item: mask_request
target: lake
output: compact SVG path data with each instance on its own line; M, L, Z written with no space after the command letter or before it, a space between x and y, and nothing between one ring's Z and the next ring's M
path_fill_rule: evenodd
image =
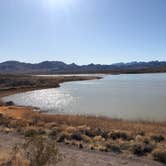
M33 106L41 108L44 111L48 111L48 113L63 114L74 114L102 116L121 119L138 120L162 121L166 121L166 73L159 74L133 74L111 75L106 75L103 79L99 80L82 81L70 82L63 83L60 88L56 88L41 90L39 90L12 95L4 98L5 101L13 101L15 104L29 106Z

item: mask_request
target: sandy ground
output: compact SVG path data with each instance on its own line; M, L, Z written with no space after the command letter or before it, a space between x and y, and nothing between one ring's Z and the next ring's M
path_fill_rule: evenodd
M142 158L139 158L131 156L125 157L118 155L106 153L98 152L92 152L79 150L66 147L61 147L61 151L65 154L66 157L65 158L62 162L58 163L58 166L98 166L138 166L163 166L163 165L154 161Z
M110 153L96 152L84 150L80 150L76 148L72 147L69 147L65 145L58 145L61 153L63 154L63 159L56 165L59 166L94 166L92 165L99 166L147 166L164 166L163 164L147 159L141 157L141 158L133 156L124 157L123 155L117 155ZM14 145L23 141L22 137L18 135L9 134L5 133L0 133L0 163L5 158L6 160L9 156L9 153Z

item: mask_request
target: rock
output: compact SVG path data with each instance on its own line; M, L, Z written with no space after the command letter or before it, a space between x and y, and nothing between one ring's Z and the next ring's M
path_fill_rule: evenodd
M14 102L10 101L6 102L5 103L6 106L11 106L15 105Z

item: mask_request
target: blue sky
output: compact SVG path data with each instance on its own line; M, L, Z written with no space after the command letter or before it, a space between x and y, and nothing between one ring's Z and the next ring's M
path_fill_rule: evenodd
M69 63L85 64L94 63L109 64L119 62L139 61L162 60L166 60L166 0L0 0L0 61L12 60L16 60L34 63L47 60L57 60Z

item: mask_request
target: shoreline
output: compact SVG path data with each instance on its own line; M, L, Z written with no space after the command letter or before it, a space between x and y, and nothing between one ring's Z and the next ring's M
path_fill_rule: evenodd
M67 76L67 78L69 78L69 80L65 80L58 82L58 84L54 86L40 87L28 87L14 88L4 89L0 89L0 104L4 104L5 104L2 99L5 97L19 93L21 93L33 91L47 89L54 88L58 88L62 86L60 85L67 82L84 81L99 79L103 79L103 76ZM103 116L87 115L81 115L63 114L50 114L52 113L46 115L53 116L69 116L86 117L94 117L97 119L104 119L116 121L127 122L136 123L153 124L157 124L161 125L162 124L166 126L166 120L164 121L159 121L141 120L136 120L120 119ZM48 111L43 111L39 108L38 108L31 106L17 105L13 103L13 105L11 106L27 108L31 108L38 109L40 114L44 114ZM55 79L61 77L65 78L66 76L46 76L42 76L38 75L40 76L36 76L34 77L41 77L46 79L50 77ZM70 79L71 78L75 78L74 80ZM0 106L1 108L1 105Z
M59 83L54 85L48 86L50 85L46 86L32 87L22 87L12 88L8 88L0 89L0 102L2 98L7 96L12 95L19 93L27 92L30 91L46 89L54 88L58 88L62 85L61 84L68 82L79 81L85 81L98 79L102 79L104 77L98 76L66 76L68 77L64 76L55 76L55 77L50 76L44 77L46 76L34 76L32 77L41 78L47 80L48 78L55 79L59 79L61 80L57 82ZM64 79L66 78L67 80ZM62 77L62 81L61 79Z
M79 149L83 149L87 150L91 152L96 151L104 152L105 153L112 152L116 154L122 154L126 159L129 154L132 155L141 156L150 159L151 161L154 157L154 153L158 155L162 154L162 156L166 154L165 147L166 149L166 122L133 121L116 119L109 118L105 117L101 117L78 115L73 115L47 114L39 111L35 111L35 107L30 107L13 105L9 105L2 104L0 107L0 114L1 118L0 133L9 133L13 134L14 139L17 136L29 137L33 136L33 134L45 136L57 141L57 142L68 146L69 150L71 145ZM14 94L20 92L24 92L32 90L36 90L50 88L56 88L51 86L55 84L51 84L47 86L31 87L21 87L12 89L0 90L0 99L5 96ZM56 87L59 87L61 83L65 82L65 79L56 81ZM74 81L89 80L82 77L76 78L74 76ZM66 81L73 81L71 78ZM156 159L160 162L160 157ZM90 79L97 79L94 77Z

